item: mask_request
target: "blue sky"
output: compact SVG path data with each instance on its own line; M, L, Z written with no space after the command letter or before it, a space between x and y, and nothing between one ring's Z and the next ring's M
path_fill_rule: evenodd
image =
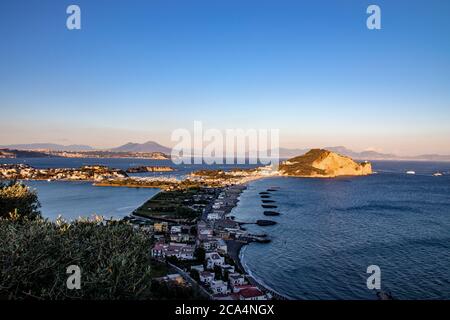
M202 121L207 128L280 128L281 144L287 147L304 147L342 145L358 150L371 149L402 154L412 154L433 152L450 153L450 2L438 0L426 1L361 1L357 0L281 1L213 1L177 1L35 0L0 1L0 109L1 113L0 144L34 142L83 143L106 147L132 141L156 140L170 145L170 132L177 128L192 128L194 119ZM366 7L371 4L380 5L382 12L382 30L372 31L366 28ZM66 7L74 3L81 7L82 30L70 31L66 28Z

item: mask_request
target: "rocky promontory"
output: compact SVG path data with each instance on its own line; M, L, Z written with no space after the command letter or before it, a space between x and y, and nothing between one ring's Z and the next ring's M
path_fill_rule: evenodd
M370 162L365 162L359 163L348 157L323 149L312 149L304 155L292 158L281 163L279 167L279 173L286 176L309 177L325 177L323 178L342 176L359 176L372 174L372 168Z

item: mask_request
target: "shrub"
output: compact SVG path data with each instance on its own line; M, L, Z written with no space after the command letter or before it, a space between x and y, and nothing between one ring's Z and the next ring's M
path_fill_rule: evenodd
M151 287L152 272L149 254L151 242L148 235L123 222L111 222L79 220L71 223L67 223L59 219L55 223L41 219L10 219L0 218L0 298L15 299L31 298L46 299L149 299L157 297L158 293L152 292ZM81 269L81 290L67 290L66 282L70 274L66 274L66 268L71 265L78 265Z
M32 219L40 217L39 209L40 205L36 192L31 190L26 186L21 183L13 181L7 183L0 183L0 217L7 217L11 214L17 214L22 217L26 217Z

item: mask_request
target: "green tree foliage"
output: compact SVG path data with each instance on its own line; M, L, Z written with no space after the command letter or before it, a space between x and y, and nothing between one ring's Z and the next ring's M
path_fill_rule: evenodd
M151 245L150 237L145 232L137 230L125 222L79 220L71 223L67 223L59 219L55 223L41 219L10 219L0 218L0 298L13 299L33 298L44 299L150 299L158 297L159 293L151 290L152 272L149 250ZM69 265L78 265L81 269L81 290L67 290L66 282L69 276L66 272Z
M13 181L8 183L0 183L0 217L7 217L11 214L15 214L21 217L27 217L28 219L32 219L40 217L39 209L40 205L36 192L31 190L26 186L21 183Z
M190 287L175 284L170 282L152 281L151 287L153 291L158 292L159 296L159 299L176 300L190 300L192 299L197 300L202 299L202 297L197 290Z

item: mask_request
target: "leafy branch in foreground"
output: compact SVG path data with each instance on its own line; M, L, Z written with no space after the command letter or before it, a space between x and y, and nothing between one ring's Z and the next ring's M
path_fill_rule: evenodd
M32 298L51 299L148 299L154 297L151 287L152 271L149 255L151 240L145 232L136 230L130 225L120 222L104 222L81 220L69 223L59 220L55 223L40 219L9 219L1 218L0 226L0 297L10 299ZM68 290L66 284L67 279L66 268L70 265L78 265L81 269L81 290Z
M151 280L167 274L169 268L164 264L150 260L151 237L147 232L135 228L126 221L104 221L100 216L93 220L81 219L69 223L59 218L54 222L42 218L38 210L39 204L36 193L20 183L13 182L6 184L0 184L0 299L178 299L199 298L191 287L176 287L166 284L158 284ZM81 269L81 289L67 289L67 267L75 265Z

